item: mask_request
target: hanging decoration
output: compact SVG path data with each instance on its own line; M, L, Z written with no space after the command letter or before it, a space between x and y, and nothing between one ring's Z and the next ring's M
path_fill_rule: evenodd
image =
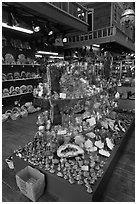
M127 27L132 26L135 24L135 12L131 9L127 9L122 13L120 23L124 25L128 25L129 26Z

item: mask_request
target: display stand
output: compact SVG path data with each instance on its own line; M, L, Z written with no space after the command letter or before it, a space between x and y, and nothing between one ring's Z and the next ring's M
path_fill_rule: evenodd
M46 189L45 193L48 192L53 195L57 196L60 199L67 202L84 202L99 201L100 198L103 193L103 191L112 173L117 160L120 155L122 150L124 146L127 142L130 135L134 127L134 120L133 120L130 126L122 138L119 145L116 145L112 152L111 151L111 155L107 160L105 166L103 167L104 171L104 172L103 176L96 181L92 188L93 192L90 194L86 192L86 188L82 185L75 184L71 184L67 181L65 179L61 178L56 175L49 172L45 170L35 166L35 168L37 168L45 174L46 178ZM16 173L22 169L29 165L33 167L32 165L20 158L13 154L13 161Z

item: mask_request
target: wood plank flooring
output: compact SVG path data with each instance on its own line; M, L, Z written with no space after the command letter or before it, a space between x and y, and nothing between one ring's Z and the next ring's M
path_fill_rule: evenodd
M5 161L6 158L12 154L15 149L19 146L23 146L33 138L35 133L37 129L36 124L37 116L38 112L28 116L27 118L19 119L16 121L12 121L10 120L3 123L2 128L2 202L30 202L30 200L23 195L21 193L16 185L15 174L14 170L9 169ZM101 202L135 202L135 133L134 129L132 133L129 137L127 144L124 148L122 153L117 162L113 173L106 187L104 187L104 193L100 201ZM42 202L60 202L62 198L57 198L52 195L46 193L37 201Z

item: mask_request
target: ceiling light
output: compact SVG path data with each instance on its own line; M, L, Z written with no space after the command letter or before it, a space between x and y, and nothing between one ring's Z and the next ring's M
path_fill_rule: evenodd
M47 34L50 35L54 34L53 33L53 31L51 31Z
M38 58L42 58L42 55L36 54L35 57Z
M64 43L67 42L67 38L63 38L63 41Z
M50 55L56 55L57 57L58 53L51 52L41 51L37 51L37 54L41 54Z
M96 44L91 45L94 47L100 47L100 45Z
M64 59L64 57L62 56L51 56L48 58L55 59Z
M33 26L34 32L39 32L40 31L40 27L38 26L34 27Z
M5 23L2 23L2 27L8 28L14 30L15 30L26 33L31 34L33 34L33 31L28 29L15 26L10 26Z

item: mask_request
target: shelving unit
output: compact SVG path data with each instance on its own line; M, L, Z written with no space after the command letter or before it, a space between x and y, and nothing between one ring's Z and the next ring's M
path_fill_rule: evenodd
M22 81L23 79L23 81L27 80L31 80L42 79L42 77L38 77L34 78L25 78L19 79L7 80L3 80L2 83L11 82Z
M27 66L32 66L32 67L36 66L40 66L40 64L2 64L2 66L12 66L10 67L17 66L24 66L22 67Z
M2 82L2 89L6 89L10 90L11 85L16 90L15 88L19 88L23 85L27 86L32 85L34 89L38 84L40 82L42 82L42 77L39 73L39 69L41 65L36 61L34 57L35 51L30 41L31 39L29 34L24 33L17 31L11 30L7 28L3 28L2 30L2 34L7 43L1 45L3 46L2 50L2 54L3 58L2 65L2 73L7 76L5 76L3 81ZM26 92L22 93L22 91L15 92L18 94L16 94L11 92L8 96L2 97L2 101L3 109L2 111L6 111L6 110L9 106L13 107L15 102L16 101L20 101L21 105L22 104L28 101L33 101L33 90L28 91L26 88ZM12 55L14 60L13 63L8 59L5 58L6 54L10 54ZM25 55L25 60L23 64L23 59L19 59L21 54ZM15 72L18 72L19 75L16 80L16 76L14 77ZM12 77L8 76L9 72L10 73ZM20 74L24 72L25 76Z
M126 85L130 86L130 85L132 81L135 77L135 59L127 59L123 60L114 60L112 64L111 75L111 77L115 80L117 80L121 82L124 87L125 83Z
M9 98L13 97L20 96L28 94L32 94L34 92L25 92L27 93L22 93L14 95L10 95L8 96L2 97L2 99Z

